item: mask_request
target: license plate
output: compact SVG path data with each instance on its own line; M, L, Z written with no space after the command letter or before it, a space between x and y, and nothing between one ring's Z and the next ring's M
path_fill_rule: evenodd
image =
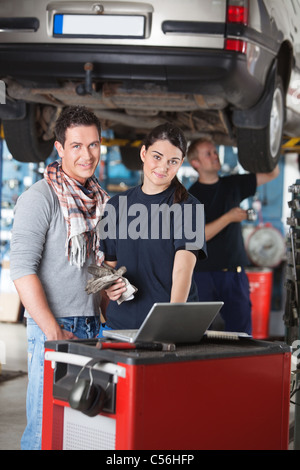
M73 37L101 37L118 38L122 37L127 38L143 38L145 33L145 16L113 15L80 15L56 14L54 17L53 36L58 37L70 36Z

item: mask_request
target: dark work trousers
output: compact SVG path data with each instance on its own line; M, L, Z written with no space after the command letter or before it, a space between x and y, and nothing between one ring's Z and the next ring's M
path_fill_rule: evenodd
M220 312L220 314L225 323L224 327L225 331L245 332L251 334L252 330L251 319L251 306L249 284L247 275L243 268L241 272L227 271L218 271L194 272L194 278L197 285L199 297L199 301L223 301L224 304Z

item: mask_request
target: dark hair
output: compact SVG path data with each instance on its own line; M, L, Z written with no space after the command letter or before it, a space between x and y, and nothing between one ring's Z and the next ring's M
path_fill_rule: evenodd
M145 146L146 150L158 140L167 140L173 145L181 150L182 154L182 158L184 159L187 149L187 142L184 134L182 130L175 126L170 123L165 123L154 128L144 139L143 144ZM175 187L174 199L174 203L182 202L188 198L188 193L186 189L180 182L176 176L172 179L172 183Z
M94 113L83 106L69 106L64 108L61 113L56 122L55 129L56 138L59 143L64 147L67 129L76 126L87 126L96 125L100 138L101 136L101 124L99 119Z

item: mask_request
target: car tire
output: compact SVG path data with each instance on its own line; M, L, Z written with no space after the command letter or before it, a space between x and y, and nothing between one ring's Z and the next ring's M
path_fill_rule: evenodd
M41 116L42 105L32 104L28 104L25 118L17 120L3 120L4 137L8 148L14 159L21 162L31 162L36 163L45 161L52 154L55 139L54 136L47 140L43 139L44 131L40 124L38 116Z
M122 160L122 162L126 168L132 171L138 171L142 170L142 162L140 156L140 149L137 147L123 146L125 147L120 147L120 152Z
M281 78L278 76L275 84L271 109L269 113L269 122L268 126L262 129L246 128L237 128L237 141L239 161L245 170L254 173L264 173L271 172L276 166L279 160L281 153L281 148L284 122L285 118L285 95Z

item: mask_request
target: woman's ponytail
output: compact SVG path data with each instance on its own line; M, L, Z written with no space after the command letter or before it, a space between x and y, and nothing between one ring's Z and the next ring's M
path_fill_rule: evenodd
M184 186L179 180L177 177L178 176L175 176L172 181L172 183L175 187L174 199L173 202L176 203L180 203L188 199L188 192Z

